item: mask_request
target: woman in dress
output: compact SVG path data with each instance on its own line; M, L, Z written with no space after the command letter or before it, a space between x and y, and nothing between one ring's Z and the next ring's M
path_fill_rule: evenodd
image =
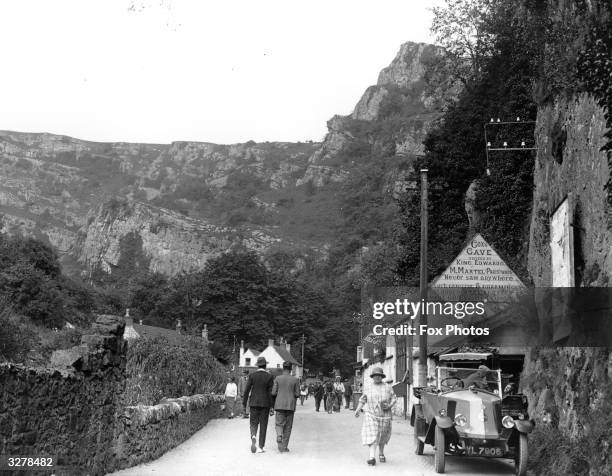
M225 393L226 409L228 416L230 419L234 417L234 410L237 394L237 386L235 382L235 377L231 376L226 386Z
M370 376L373 380L373 384L362 394L355 415L358 418L363 407L365 410L364 419L362 429L362 444L369 447L369 458L366 462L370 465L376 465L376 450L379 449L379 462L386 462L384 451L384 447L390 439L392 426L392 409L398 400L391 387L383 382L385 375L380 367L373 368Z

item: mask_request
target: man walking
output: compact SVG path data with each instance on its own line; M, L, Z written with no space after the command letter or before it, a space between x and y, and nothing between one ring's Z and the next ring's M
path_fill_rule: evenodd
M281 453L289 451L288 444L292 429L294 415L296 407L296 400L300 395L300 387L299 380L295 377L290 375L292 366L291 362L283 362L283 373L274 380L272 394L275 399L274 409L276 412L275 422L277 437L278 448Z
M240 402L242 402L242 399L245 392L249 374L248 370L244 370L242 375L239 380L238 385L238 397ZM249 418L248 402L247 400L247 404L243 406L243 418Z
M314 387L314 394L316 411L319 412L321 401L323 398L324 394L324 390L323 386L321 382L317 381Z
M341 380L341 376L336 376L336 380L333 385L334 392L336 397L335 401L338 405L334 404L334 411L340 412L342 405L344 395L345 391L345 387Z
M272 398L271 394L273 385L273 377L266 370L267 363L265 357L258 357L257 362L258 370L249 375L243 397L243 404L246 408L248 402L250 409L251 452L263 453L265 444L268 421L269 415L273 415L274 411L271 409L272 403ZM259 449L256 445L256 439L258 427L259 427Z
M352 392L352 387L349 382L348 379L345 379L344 384L345 390L344 394L345 400L345 408L347 409L350 407L351 399L353 391Z

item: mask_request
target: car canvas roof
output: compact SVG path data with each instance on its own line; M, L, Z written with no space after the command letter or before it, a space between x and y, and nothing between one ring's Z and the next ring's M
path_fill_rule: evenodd
M493 356L493 353L452 353L450 354L444 354L439 357L440 360L451 361L457 361L468 360L472 361L485 360Z

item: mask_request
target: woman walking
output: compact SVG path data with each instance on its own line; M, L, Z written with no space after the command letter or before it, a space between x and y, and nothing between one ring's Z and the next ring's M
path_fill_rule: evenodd
M235 377L231 376L226 386L225 393L226 409L228 416L230 419L234 417L234 411L237 393L237 386L235 382Z
M397 403L397 398L390 386L382 382L385 375L380 367L376 367L372 369L371 376L373 383L368 390L363 392L354 416L359 417L361 411L365 406L365 412L361 435L362 437L362 444L369 447L369 458L366 463L372 466L376 464L376 450L379 449L379 461L385 463L384 447L390 439L391 434L392 408Z
M300 404L303 405L304 401L304 400L308 398L308 387L304 384L302 384L300 388Z

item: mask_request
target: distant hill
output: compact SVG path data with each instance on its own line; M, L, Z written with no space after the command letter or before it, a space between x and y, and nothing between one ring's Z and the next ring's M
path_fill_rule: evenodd
M296 267L306 258L325 257L336 242L350 235L364 245L377 242L393 209L393 196L405 187L411 158L422 152L422 141L431 122L439 116L432 99L426 95L423 80L424 64L440 51L431 45L408 43L402 45L395 59L380 74L377 84L367 89L350 116L334 116L328 123L329 131L323 142L290 143L274 142L225 145L194 142L175 142L171 144L97 143L57 135L0 131L0 210L3 232L21 232L47 240L59 251L64 268L71 274L113 271L129 254L139 257L141 265L171 276L183 270L200 269L209 258L239 245L266 254L280 249L292 256Z

